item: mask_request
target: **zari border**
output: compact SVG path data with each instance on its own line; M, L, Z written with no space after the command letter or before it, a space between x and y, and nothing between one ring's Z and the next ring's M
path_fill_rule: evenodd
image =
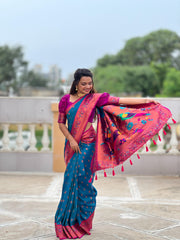
M55 224L56 235L60 240L65 239L71 239L82 238L85 234L90 235L91 235L90 231L92 228L92 222L94 215L94 211L87 220L82 221L80 225L77 222L75 225L71 226L67 226L59 225L56 223Z

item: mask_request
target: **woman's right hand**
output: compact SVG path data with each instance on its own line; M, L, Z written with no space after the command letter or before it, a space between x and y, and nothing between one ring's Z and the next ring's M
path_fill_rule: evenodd
M78 153L78 151L81 155L81 152L78 144L75 139L73 139L69 141L70 143L70 145L74 152Z

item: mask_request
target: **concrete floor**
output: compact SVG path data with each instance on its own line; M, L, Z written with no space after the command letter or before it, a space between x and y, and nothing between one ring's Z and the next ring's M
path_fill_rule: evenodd
M150 176L116 175L118 176L105 178L101 175L94 184L98 191L97 204L91 235L82 237L83 240L114 240L118 239L123 240L176 240L180 239L180 178L177 176ZM59 173L45 174L27 173L6 173L0 172L0 239L3 240L58 240L55 235L54 224L54 216L60 197L63 178L63 174Z

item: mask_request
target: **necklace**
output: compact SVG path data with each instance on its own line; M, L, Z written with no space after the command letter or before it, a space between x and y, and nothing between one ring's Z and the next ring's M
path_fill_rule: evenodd
M81 97L85 95L87 94L77 93L76 92L77 97Z

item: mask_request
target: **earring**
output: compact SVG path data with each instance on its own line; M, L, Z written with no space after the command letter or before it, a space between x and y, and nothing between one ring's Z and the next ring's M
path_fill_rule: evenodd
M78 91L77 85L76 87L76 91Z

